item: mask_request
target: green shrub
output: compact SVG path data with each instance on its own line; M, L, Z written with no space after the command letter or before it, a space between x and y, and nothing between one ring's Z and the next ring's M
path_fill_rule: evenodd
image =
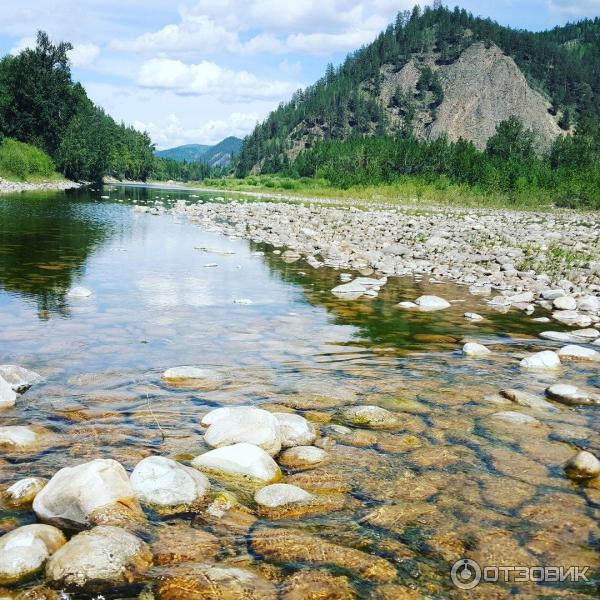
M6 138L0 145L0 176L9 179L23 180L36 179L46 179L55 176L55 169L54 164L50 157L43 151L31 145L19 142L10 138Z

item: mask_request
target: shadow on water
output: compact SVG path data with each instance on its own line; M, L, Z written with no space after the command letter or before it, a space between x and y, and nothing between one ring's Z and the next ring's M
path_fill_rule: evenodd
M87 192L78 190L69 192L13 194L0 198L0 286L4 291L18 295L37 303L39 318L46 319L55 314L68 317L69 311L66 295L68 291L83 275L86 262L90 256L111 235L110 227L96 212L89 211L89 206L81 201L88 196Z

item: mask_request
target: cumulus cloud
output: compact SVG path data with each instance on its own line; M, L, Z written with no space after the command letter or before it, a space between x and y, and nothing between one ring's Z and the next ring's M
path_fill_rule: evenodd
M119 50L141 52L160 52L173 54L190 52L207 53L288 53L323 54L340 51L345 52L370 41L392 20L398 11L412 7L416 0L372 0L368 2L360 0L300 0L284 3L279 0L223 0L219 2L200 0L191 7L181 9L179 22L170 24L154 32L147 32L132 40L114 40L110 47ZM428 3L420 0L420 4Z
M69 58L72 66L77 68L87 66L91 64L96 60L100 53L100 49L97 45L90 43L86 44L74 44L72 49L69 53Z
M222 67L213 62L205 61L195 64L188 64L178 60L163 58L154 58L143 63L137 79L138 84L144 87L172 90L180 94L185 94L201 96L206 95L217 95L223 100L236 100L242 98L282 98L293 92L299 85L288 82L262 79L245 70L236 71Z
M140 131L147 131L160 149L190 143L197 143L214 144L229 136L245 137L253 128L262 116L257 113L232 112L227 118L210 120L198 126L185 124L174 114L170 114L163 123L135 121L133 126Z

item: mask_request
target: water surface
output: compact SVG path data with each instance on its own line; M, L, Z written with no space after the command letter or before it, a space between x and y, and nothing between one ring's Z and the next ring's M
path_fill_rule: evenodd
M332 471L347 482L349 490L340 511L267 525L299 529L388 560L399 572L394 585L367 581L345 566L329 567L347 577L358 597L395 598L411 592L441 598L457 593L449 578L451 564L466 555L484 564L549 565L597 565L599 488L571 484L559 467L579 446L600 450L597 411L585 408L542 414L510 404L497 404L486 396L509 386L540 394L554 379L520 372L517 358L527 351L548 347L536 335L548 328L515 311L500 315L459 286L409 278L391 279L375 300L342 301L329 292L339 281L339 272L325 268L314 270L303 261L285 262L278 249L220 235L170 215L133 212L133 204L167 207L180 198L190 202L215 201L210 196L183 190L136 187L116 187L63 193L19 194L0 198L0 363L26 365L47 378L21 397L17 406L0 414L0 424L30 424L45 432L47 442L35 452L0 449L0 481L5 485L30 474L49 478L61 467L99 457L114 458L130 469L148 454L161 454L185 461L205 450L199 419L211 407L223 405L303 406L298 412L314 421L328 440L332 463L313 472L324 481ZM356 430L348 435L335 428L337 406L351 402L380 405L401 415L402 426L391 431ZM217 560L254 570L279 585L302 566L291 560L268 569L248 544L251 528L234 543L220 531L212 531L223 543ZM162 383L161 374L168 367L188 364L216 368L224 374L226 382L215 391L176 389ZM509 597L514 591L536 597L578 597L570 594L595 594L594 584L539 586L524 584L479 586L480 597ZM426 293L440 294L454 303L448 311L424 314L401 311L393 305ZM502 426L490 416L501 410L519 410L541 419L540 428ZM584 386L599 386L597 367L570 364L558 377ZM464 359L459 351L465 338L483 340L495 351L489 360ZM31 511L14 512L0 506L0 534L36 519ZM166 522L151 514L146 539L151 542ZM93 290L91 298L71 299L67 292L78 284ZM478 324L464 321L463 312L477 311L487 318ZM201 528L190 514L170 521ZM104 590L109 596L124 597L122 591ZM140 590L126 591L133 598Z

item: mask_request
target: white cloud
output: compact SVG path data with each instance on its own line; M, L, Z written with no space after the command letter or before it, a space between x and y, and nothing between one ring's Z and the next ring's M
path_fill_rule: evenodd
M86 44L74 44L72 49L69 53L69 58L72 66L76 68L88 66L94 62L100 53L100 49L97 45L90 43Z
M144 33L133 40L118 40L111 42L111 47L117 50L130 50L138 52L163 51L188 51L193 50L198 51L211 52L227 50L233 52L239 49L239 40L237 34L228 30L205 15L191 15L178 25L170 24L155 32Z
M217 95L223 100L229 101L241 98L282 98L293 92L300 85L287 82L274 80L270 81L259 78L247 71L236 71L221 67L214 62L204 61L197 64L187 64L181 61L165 58L155 58L147 61L142 65L137 80L138 84L144 87L174 90L176 93L201 96L206 95Z
M185 124L174 114L170 114L163 123L135 121L133 126L140 131L147 131L160 149L191 143L214 144L229 136L245 137L254 127L261 117L258 113L233 112L227 118L210 120L201 125L196 127Z
M122 39L112 41L111 47L118 50L150 53L155 52L174 54L195 52L202 53L299 53L320 55L335 52L346 52L372 40L395 16L398 11L412 7L416 0L372 0L368 2L360 0L297 0L285 3L280 0L224 0L220 2L200 0L190 8L183 8L180 12L180 21L165 26L157 31L145 33L130 41ZM427 4L422 0L418 0L419 4Z

